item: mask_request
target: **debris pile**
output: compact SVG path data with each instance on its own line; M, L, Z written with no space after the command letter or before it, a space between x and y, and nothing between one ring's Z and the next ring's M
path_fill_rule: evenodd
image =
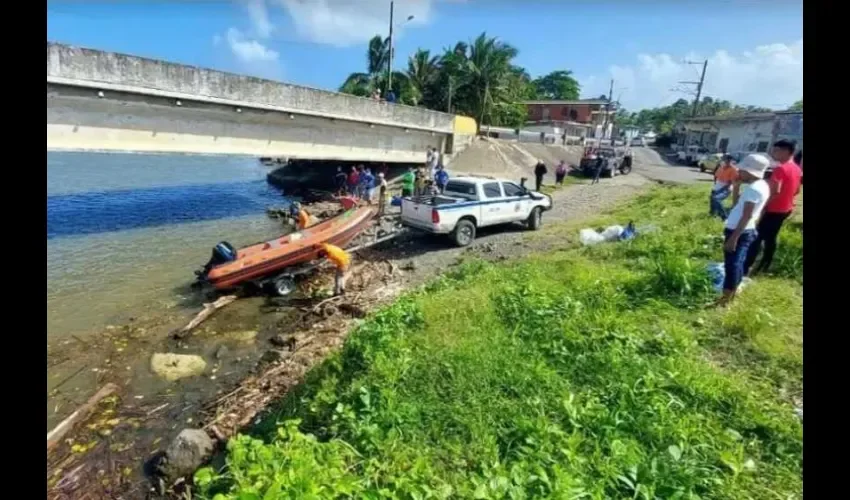
M353 266L347 285L347 294L343 296L314 299L310 304L300 308L301 314L294 329L297 333L289 335L281 334L270 339L271 348L258 363L256 374L245 379L233 390L208 404L204 409L206 413L204 429L221 440L226 440L248 424L258 422L257 417L270 403L278 399L301 381L309 369L342 345L354 321L364 316L379 305L393 299L402 289L400 273L395 265L387 261L372 262L364 261ZM329 271L313 275L303 286L314 291L314 296L321 296L317 291L331 289L333 277Z

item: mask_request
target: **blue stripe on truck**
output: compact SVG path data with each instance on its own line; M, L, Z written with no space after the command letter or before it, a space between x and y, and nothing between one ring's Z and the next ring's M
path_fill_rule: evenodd
M485 205L497 203L505 203L522 200L525 197L514 197L510 198L505 198L496 200L482 201L471 201L458 203L442 206L431 207L439 211L444 210L452 210L452 209L478 205Z

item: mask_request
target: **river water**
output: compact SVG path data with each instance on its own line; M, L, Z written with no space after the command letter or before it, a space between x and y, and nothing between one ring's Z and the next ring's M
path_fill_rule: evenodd
M193 278L193 272L206 262L215 243L225 239L238 247L280 235L281 225L264 214L265 207L285 205L283 195L265 181L269 169L258 162L256 158L174 155L48 152L47 175L47 304L48 340L72 335L81 337L132 317L168 307L180 301Z

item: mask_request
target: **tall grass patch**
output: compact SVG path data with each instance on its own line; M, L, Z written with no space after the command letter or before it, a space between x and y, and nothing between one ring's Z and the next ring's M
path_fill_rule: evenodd
M561 251L497 265L471 261L368 318L352 334L341 352L319 368L306 384L287 398L259 437L239 436L228 443L227 465L223 470L201 469L194 478L202 497L220 500L259 498L608 498L680 499L796 498L802 495L802 425L778 388L801 380L801 270L754 282L728 312L697 307L712 295L704 265L722 253L715 236L721 224L707 217L706 194L693 188L663 188L606 217L606 222L627 218L657 227L632 241Z

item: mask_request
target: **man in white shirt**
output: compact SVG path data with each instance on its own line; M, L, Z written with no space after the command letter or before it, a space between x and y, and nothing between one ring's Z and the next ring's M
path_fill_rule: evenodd
M725 278L723 288L723 294L717 305L724 306L733 300L744 275L744 266L749 247L756 239L756 225L763 210L770 196L770 187L763 178L765 171L771 163L769 158L762 154L751 154L744 158L738 165L738 178L741 184L741 193L725 222L724 231L725 240L724 249Z
M432 181L434 180L438 167L440 163L440 154L436 148L431 148L431 151L429 159L430 177Z

